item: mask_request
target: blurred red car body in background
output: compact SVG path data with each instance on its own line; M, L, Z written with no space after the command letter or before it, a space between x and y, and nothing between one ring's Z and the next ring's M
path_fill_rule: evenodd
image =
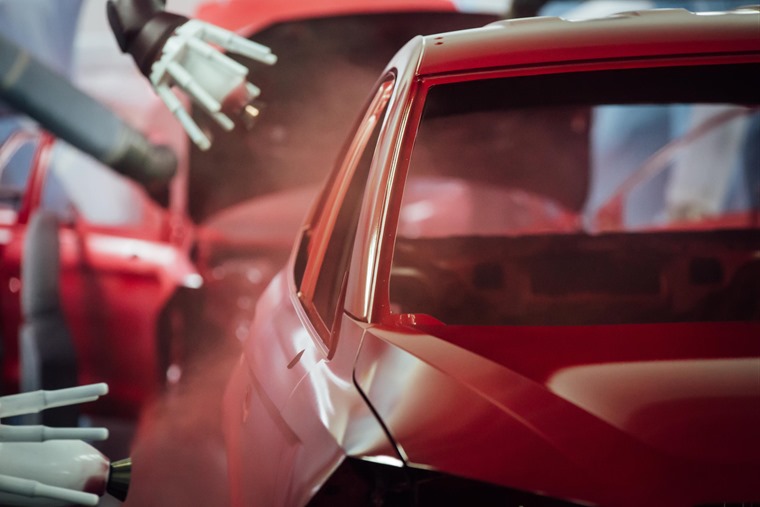
M188 245L174 236L176 218L152 201L134 184L114 175L110 171L52 136L35 128L22 127L8 137L0 148L0 291L0 316L2 339L2 390L7 393L17 392L22 371L19 366L19 331L23 323L20 293L29 289L21 275L21 266L29 254L24 248L29 222L37 213L47 213L57 224L60 249L60 272L50 271L39 276L57 279L60 303L74 350L79 383L108 382L111 395L87 407L88 412L135 417L146 400L157 392L164 381L159 365L159 321L169 317L162 313L179 286L199 284L200 279L187 255ZM41 261L40 266L53 265L56 252L34 252ZM87 179L101 183L97 190L82 190ZM87 209L77 209L82 202Z
M358 2L347 0L277 2L269 0L202 3L197 12L199 18L237 32L269 47L278 55L278 63L272 67L240 62L250 66L250 78L263 90L258 105L262 108L261 115L248 132L238 128L227 136L210 124L211 133L217 134L212 148L208 152L192 151L189 190L190 214L198 224L218 211L250 198L281 190L320 182L325 175L324 166L329 165L351 127L353 114L366 98L366 91L390 57L410 38L419 34L481 26L499 18L494 14L458 11L453 2L446 0L373 0Z

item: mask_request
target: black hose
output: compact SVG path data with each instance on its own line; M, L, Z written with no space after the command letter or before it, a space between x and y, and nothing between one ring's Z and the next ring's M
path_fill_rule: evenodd
M170 148L153 144L104 106L72 85L67 79L52 71L30 54L0 35L0 99L36 120L47 130L122 174L140 183L154 196L161 195L178 167L176 156Z

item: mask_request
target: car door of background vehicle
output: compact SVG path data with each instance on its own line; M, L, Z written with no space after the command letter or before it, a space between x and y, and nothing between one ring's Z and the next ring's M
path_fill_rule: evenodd
M277 277L262 299L252 333L246 345L246 355L252 370L247 393L228 391L228 403L234 411L237 399L243 399L242 425L232 419L236 427L227 433L233 505L303 505L341 462L349 424L368 424L384 439L384 435L355 389L352 380L353 364L363 329L342 311L343 284L350 258L360 208L377 138L394 82L388 79L381 83L331 179L321 196L309 227L304 232L295 261L295 285L288 285L283 276ZM285 294L284 286L292 287L298 294ZM239 434L239 441L230 438L229 434ZM281 304L282 299L289 300L289 305Z
M176 288L195 272L184 250L170 243L167 237L167 214L130 183L111 174L110 170L45 132L18 128L0 148L0 191L5 198L0 201L0 319L2 325L3 392L18 392L18 333L21 322L20 294L23 282L20 271L28 222L37 211L44 210L58 218L60 253L60 299L76 348L80 383L109 381L111 396L87 409L134 417L142 404L157 389L159 377L155 361L157 325L160 311ZM93 184L93 175L98 182L110 177L111 184L97 187L107 196L96 205L82 201L84 181ZM119 186L127 189L120 200L109 192ZM75 201L72 190L79 194L79 201Z
M194 272L185 249L171 242L168 233L168 214L132 182L115 174L112 170L57 139L44 166L44 184L40 185L38 208L51 211L58 216L61 224L59 232L61 247L61 295L65 315L76 344L80 383L108 381L110 388L110 396L86 410L133 418L164 381L165 373L159 371L157 360L158 323L162 310L178 286L190 282Z
M97 306L80 304L78 286L72 281L81 256L79 235L74 226L75 218L74 208L58 176L51 171L55 149L60 143L55 137L44 131L19 126L9 137L0 154L0 189L4 198L0 203L0 213L2 224L2 256L0 260L0 291L3 350L3 392L17 392L22 374L19 370L19 331L24 320L20 296L24 285L21 275L22 263L26 257L24 252L27 233L32 217L40 211L47 212L57 225L58 243L61 250L47 250L38 254L36 265L45 271L38 280L54 275L59 278L58 288L52 293L38 285L36 290L42 290L50 296L56 295L61 305L67 303L81 313L80 308L93 308ZM54 255L61 259L61 266L55 266L50 259ZM37 229L42 236L48 235L47 228ZM59 290L75 287L64 294L57 294ZM33 296L34 300L39 302L39 296ZM70 320L67 315L67 324L71 326Z
M20 273L20 262L26 224L32 208L36 207L38 198L39 175L42 155L49 149L52 140L33 130L19 126L8 137L0 148L0 324L0 335L2 339L2 393L13 393L18 391L18 331L20 324L20 313L19 296L21 288Z

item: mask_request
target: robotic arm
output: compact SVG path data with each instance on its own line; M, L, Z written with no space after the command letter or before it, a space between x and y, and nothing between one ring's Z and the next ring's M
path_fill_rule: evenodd
M140 70L150 81L160 98L177 118L192 140L200 149L207 150L212 142L193 120L171 88L178 86L215 121L225 130L233 130L235 123L230 116L243 119L255 117L260 113L251 102L261 93L256 86L247 81L248 69L218 51L215 46L271 66L278 60L268 48L213 25L163 11L166 0L108 0L107 13L112 30L122 51L130 54Z
M104 428L52 428L44 426L8 426L0 424L0 504L21 506L70 504L97 505L100 496L107 491L122 500L126 497L131 467L129 459L111 463L98 451L82 440L106 440L109 432ZM44 409L92 401L108 392L107 384L102 383L52 391L40 391L0 397L0 418L39 412Z
M0 34L0 99L18 111L26 114L38 121L44 128L124 175L140 183L154 196L160 196L176 171L177 161L175 155L168 147L153 145L142 135L101 104L74 86L66 79L49 68L28 52Z

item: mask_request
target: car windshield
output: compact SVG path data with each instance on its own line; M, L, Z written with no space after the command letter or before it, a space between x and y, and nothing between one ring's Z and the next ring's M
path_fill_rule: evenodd
M574 325L760 319L760 226L760 111L756 89L759 85L757 65L716 65L547 75L469 81L430 87L413 151L400 214L391 283L391 305L398 313L424 313L448 324L487 324Z
M44 208L55 211L61 219L70 219L72 206L89 223L94 225L116 227L136 227L147 222L145 215L154 205L141 196L142 191L136 184L118 175L112 170L101 163L64 142L58 141L53 150L50 160L50 168L41 204Z
M481 26L499 19L493 15L453 12L390 12L305 19L285 20L252 35L252 39L270 48L278 57L278 64L271 66L263 66L242 58L241 63L250 66L251 80L263 90L258 106L262 108L262 114L249 133L238 135L217 135L212 148L206 152L194 152L191 159L190 184L190 213L198 221L218 210L245 199L308 184L315 184L324 180L367 97L367 91L373 86L389 59L414 35ZM214 187L213 196L207 190Z

